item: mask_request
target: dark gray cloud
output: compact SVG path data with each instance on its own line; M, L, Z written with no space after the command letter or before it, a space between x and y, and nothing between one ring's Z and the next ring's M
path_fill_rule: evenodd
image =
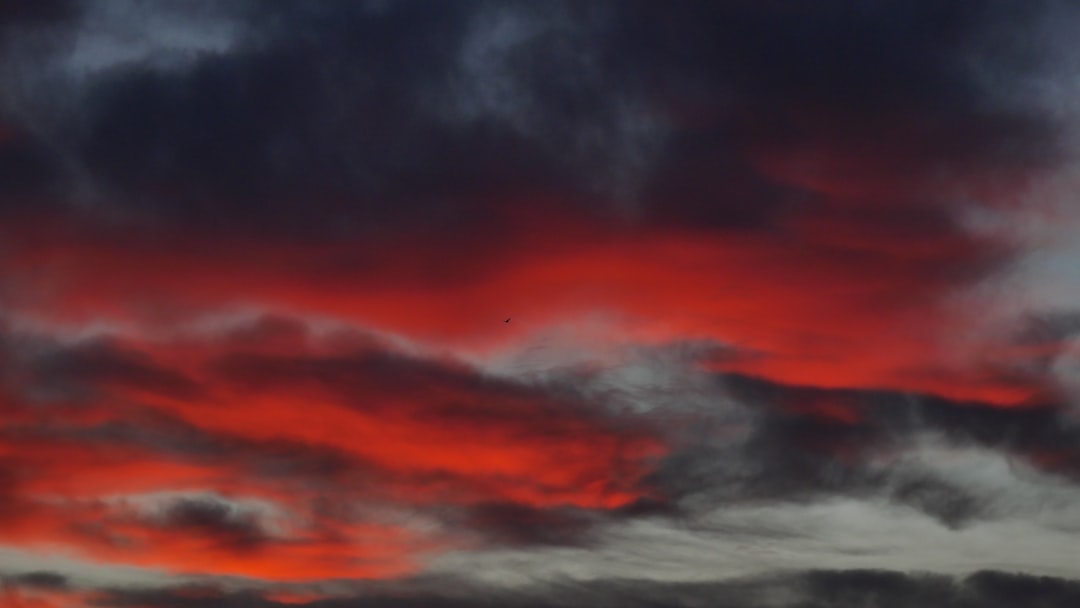
M145 219L192 222L204 229L314 231L323 237L422 224L477 232L494 220L492 205L499 201L619 210L622 203L595 205L601 199L632 199L647 222L723 226L771 226L788 214L821 204L821 192L761 169L762 158L783 154L859 156L866 179L896 182L1022 166L1046 167L1060 158L1054 122L1034 109L998 103L980 78L982 67L1018 75L1040 58L1015 41L986 57L986 40L999 24L1033 22L1046 4L969 1L945 3L863 2L853 9L845 3L725 2L679 4L487 3L228 3L214 12L199 3L168 8L205 29L224 22L237 24L226 51L203 53L178 69L135 60L82 80L73 94L79 101L44 127L7 119L21 136L4 141L0 170L21 178L7 182L22 195L55 183L59 174L78 167L73 179L102 194L98 206L118 206ZM62 30L72 37L100 24L90 19ZM947 216L928 211L925 226L941 224ZM823 164L821 179L845 179Z
M346 598L321 600L300 604L312 608L338 608L367 606L375 608L410 608L428 606L443 608L473 608L500 606L527 608L625 607L630 608L869 608L914 608L929 605L944 608L1002 608L1021 605L1043 608L1067 608L1080 601L1080 583L1073 580L984 570L964 577L872 570L845 570L841 571L814 571L763 578L709 583L663 583L627 580L604 580L588 582L553 582L516 590L479 589L467 586L444 592L399 591L392 594L364 594ZM231 593L206 590L200 593L176 589L117 591L97 604L115 608L151 605L157 608L267 608L285 605L250 592Z
M41 353L26 364L33 371L29 389L31 393L49 392L57 396L77 397L81 394L86 395L105 389L118 387L141 390L171 398L184 400L198 398L200 389L197 383L180 372L158 364L146 353L103 341L86 343Z
M62 590L68 588L69 584L68 578L59 573L48 571L34 571L21 574L8 576L0 578L4 584L20 587L43 589Z
M40 2L28 3L9 3L0 8L0 23L8 27L15 27L29 25L49 24L70 19L77 15L79 3L74 1L66 0L44 0Z
M954 483L938 478L930 473L922 476L911 476L900 479L890 492L890 498L899 503L913 507L936 519L949 528L957 528L970 524L978 519L987 515L987 497L975 495Z
M601 173L615 173L634 144L638 109L619 73L607 79L611 50L595 46L606 27L594 10L565 4L540 12L528 3L495 4L463 2L440 5L404 2L381 5L317 3L233 4L214 13L192 4L185 17L208 28L227 17L239 21L234 48L222 53L205 53L179 68L164 69L149 61L130 61L70 84L79 103L44 122L25 125L26 135L10 143L13 161L42 164L37 185L56 179L55 169L76 168L69 178L101 194L98 205L112 204L143 218L192 221L203 228L223 224L230 227L317 229L321 235L417 221L416 209L424 208L423 217L443 224L482 221L492 202L522 188L590 192ZM88 19L62 31L73 38L110 25ZM45 137L56 158L36 161L34 137ZM491 86L504 89L508 100L485 93ZM123 10L115 10L115 19L127 18Z
M487 544L498 547L503 546L515 547L530 546L574 546L587 547L600 542L598 524L609 521L611 516L570 507L541 508L511 503L485 503L459 510L446 516L447 522L453 526L462 525L477 531Z
M238 552L255 551L268 541L269 535L253 514L242 512L226 502L209 498L183 498L169 504L156 524L171 533L184 536L193 535L212 539L221 546Z
M1017 458L1028 466L1074 484L1080 453L1080 427L1073 420L1069 404L1059 401L1031 407L1004 408L907 393L791 386L728 373L716 380L717 414L705 412L692 416L688 428L676 429L671 440L677 447L661 464L650 480L668 500L655 513L684 514L714 509L717 505L782 502L810 502L831 496L882 497L919 510L950 528L963 527L994 516L996 495L974 489L932 466L914 465L897 456L918 451L920 443L931 439L950 449L983 449ZM731 409L719 403L728 398L749 411L750 418L741 436L716 438L705 431ZM666 408L656 415L668 416Z

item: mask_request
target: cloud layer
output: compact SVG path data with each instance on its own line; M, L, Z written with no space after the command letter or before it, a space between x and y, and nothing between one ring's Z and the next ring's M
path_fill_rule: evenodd
M1075 538L1080 456L1075 384L1077 312L1047 281L1075 224L1066 185L1075 173L1075 114L1068 105L1078 63L1067 29L1080 15L1058 2L949 1L593 3L473 2L140 2L88 0L0 8L0 564L7 601L17 606L576 605L915 606L1073 605L1077 582L1063 539Z

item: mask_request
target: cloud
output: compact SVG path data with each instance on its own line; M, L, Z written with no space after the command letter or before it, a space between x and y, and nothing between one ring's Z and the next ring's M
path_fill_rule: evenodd
M517 545L584 542L594 517L633 502L649 491L641 482L664 447L645 429L586 406L571 386L535 385L485 375L466 364L444 358L422 358L395 352L363 336L320 338L287 323L262 322L229 336L116 346L116 341L64 344L26 336L10 336L9 343L38 346L4 353L12 364L7 371L21 380L6 387L5 406L11 410L0 430L8 472L3 526L13 546L61 545L101 562L165 568L178 573L224 574L291 579L380 576L412 570L411 557L447 544L508 543ZM274 350L282 333L298 341L284 354ZM146 504L179 492L187 492L149 511Z
M121 346L104 343L87 343L74 348L61 349L55 352L43 354L31 364L35 377L30 381L37 389L69 394L103 387L136 392L143 391L176 399L188 399L197 397L198 387L193 381L174 371L159 367L144 353L127 350Z
M257 7L248 3L171 3L149 9L125 2L90 3L78 22L57 32L63 50L22 61L54 67L44 84L15 73L16 86L27 91L14 113L31 137L54 149L49 185L66 181L69 196L113 215L184 223L202 229L224 222L228 229L325 237L414 224L422 207L428 219L461 224L485 215L490 204L527 184L560 192L621 188L648 165L659 128L630 82L600 80L604 51L591 46L606 25L597 15L588 26L569 4L558 18L519 3L492 10L482 3L468 2L440 8L400 2L377 10L362 4L347 8L328 5ZM520 23L554 43L531 41L515 51L486 43L504 22ZM483 102L485 87L505 87L526 102L508 113L502 105ZM76 101L68 104L41 102L59 89ZM578 73L580 66L596 63L592 75ZM300 199L312 212L294 213Z
M0 599L13 608L68 608L80 599L81 593L69 587L68 580L63 575L49 571L35 571L12 575L0 574Z
M731 503L809 502L831 496L880 497L918 509L949 527L963 527L982 520L1010 516L1017 510L1041 509L1046 499L1025 495L1014 487L1016 502L1004 506L996 488L1001 481L958 470L937 459L953 457L968 450L984 450L1011 458L1016 467L1034 469L1068 484L1075 482L1077 427L1065 402L1050 402L1037 407L1013 409L896 392L831 389L781 384L735 375L716 377L716 400L725 397L742 409L742 414L698 412L687 417L689 424L668 426L671 454L650 478L662 494L691 512ZM732 433L699 432L714 426L719 430L734 424Z
M99 205L112 205L145 218L249 230L341 236L387 226L400 230L430 219L465 227L484 220L496 200L511 196L516 207L574 207L611 196L633 199L642 219L684 225L773 226L798 209L838 201L836 187L863 198L897 197L905 205L933 204L917 186L943 172L959 178L981 176L1004 165L1041 167L1055 163L1055 125L1037 108L999 101L983 80L987 65L968 65L1000 22L1035 23L1042 11L996 3L912 8L893 1L851 12L833 4L804 8L723 3L659 9L646 4L577 6L561 2L542 12L529 5L465 2L436 9L418 4L253 8L245 3L164 5L152 11L123 3L96 3L66 34L83 46L136 23L156 36L118 39L109 52L131 58L116 68L79 86L78 102L52 121L51 136L78 167L79 179L102 193ZM235 31L229 46L199 55L182 70L160 70L131 42L192 45L218 31ZM992 68L1021 75L1026 44L1000 44ZM104 55L83 50L75 55L85 62ZM295 213L296 200L304 199L306 214Z
M53 22L69 18L76 14L77 3L64 0L47 0L33 5L13 5L5 6L0 16L0 21L10 27L19 26L29 23Z
M62 590L68 586L68 582L64 576L54 572L42 571L35 571L6 578L6 584L24 587L47 589L57 589Z
M797 606L824 606L843 608L876 605L904 608L931 604L948 608L994 608L1014 605L1018 601L1042 608L1069 607L1080 595L1076 582L1067 579L1029 576L995 571L980 571L965 577L953 577L919 573L867 570L812 571L765 578L694 584L650 584L637 581L603 580L580 584L541 583L532 588L513 592L497 592L475 589L453 593L423 592L361 595L349 598L318 600L299 604L312 607L330 608L361 603L382 608L428 606L459 608L499 605L526 608L572 608L578 606L672 606L748 606L758 608L793 608ZM116 593L103 599L99 605L114 607L152 605L167 608L226 608L234 606L268 607L286 605L247 593L197 592L165 589Z
M700 405L682 410L679 391L632 416L622 405L635 394L595 389L591 375L558 374L530 381L490 375L457 360L406 354L364 334L317 334L295 319L260 319L222 333L181 335L166 343L100 339L67 345L9 333L8 374L22 380L7 386L9 415L0 437L9 454L6 526L19 546L58 542L105 562L293 580L408 572L413 566L389 557L398 551L440 554L444 543L476 549L607 546L624 521L684 521L694 528L717 507L812 503L833 499L886 500L915 509L955 530L1043 509L1052 495L1045 480L1023 484L935 462L934 448L951 458L971 448L1006 454L1063 480L1074 479L1075 428L1059 403L1030 408L1006 408L891 392L794 386L733 375L697 374L706 379ZM151 514L139 505L155 492L225 492L224 497L178 497ZM308 550L327 553L326 561L300 566ZM76 400L55 398L57 387L79 387ZM243 501L263 501L275 513L251 511ZM1013 500L995 495L1001 483L1010 483ZM711 356L713 349L688 349L685 357ZM679 374L667 380L683 386L695 376ZM663 385L645 388L645 395L664 395ZM769 529L750 527L749 536L768 536Z
M488 503L467 507L459 518L465 525L481 534L486 545L525 546L587 546L598 541L594 528L600 518L586 510L575 508L538 508L512 503Z
M222 545L233 547L241 551L256 549L264 542L267 534L252 515L248 513L238 513L227 503L215 500L181 499L168 507L160 525L173 533L203 535L217 538Z
M225 586L219 592L114 592L111 602L274 603L215 578L327 584L333 580L420 576L434 563L511 554L558 555L588 571L633 531L655 529L660 540L702 529L723 509L779 509L783 521L723 523L734 537L787 538L811 509L835 502L919 516L949 539L1020 519L1041 531L1056 526L1080 473L1079 437L1067 378L1077 325L1070 307L1048 310L1004 289L1041 240L1020 225L1054 206L1035 194L1075 163L1074 115L1049 109L1044 79L1069 59L1060 39L1038 43L1016 34L1075 25L1076 15L1052 2L763 2L599 3L458 2L142 3L117 0L0 9L0 523L8 546L42 553L59 546L90 562L153 568ZM890 601L964 605L1025 584L1056 599L1072 585L992 574L970 578L865 572L804 575L737 586L759 605L841 606ZM551 588L508 595L508 605L656 602L692 603L708 587L718 603L738 603L734 586L637 588L610 582L566 594ZM376 600L468 606L479 597L432 597Z
M19 547L57 542L103 562L163 567L182 573L247 575L272 580L304 580L410 572L415 566L391 557L398 552L441 554L444 543L481 551L543 547L602 548L616 538L623 522L684 520L693 529L716 508L779 504L811 504L832 499L885 500L916 509L954 530L1044 509L1054 497L1045 480L1024 484L937 462L924 441L934 438L946 458L976 448L1022 458L1030 468L1074 480L1075 432L1060 404L1015 409L892 392L793 386L734 375L697 374L711 382L700 405L681 411L681 391L632 416L621 405L634 394L594 390L590 374L557 374L532 382L486 374L458 360L402 353L370 336L345 333L317 334L295 319L260 319L222 333L181 335L166 343L100 339L66 345L9 333L8 374L24 380L7 387L10 413L0 437L10 455L6 529ZM139 505L155 492L225 492L224 496L169 499L154 515ZM81 386L78 400L41 399L42 387ZM749 538L768 537L770 527L748 527ZM269 504L272 512L252 511L244 501ZM710 356L714 349L688 349L685 357ZM326 555L318 564L304 563L310 551ZM645 388L646 395L664 395L663 385ZM1010 487L1009 502L996 495L1000 487ZM694 375L669 378L683 387Z
M914 8L888 2L859 11L734 3L660 10L643 5L560 10L540 15L526 5L384 6L281 8L244 21L247 32L229 52L207 55L182 70L155 70L137 62L92 80L54 138L103 194L99 202L43 211L13 206L3 266L8 307L44 322L164 322L233 307L318 314L459 348L505 343L520 330L487 321L515 314L542 328L596 314L613 320L611 334L629 342L709 338L749 353L716 362L721 369L789 383L905 390L1010 405L1037 399L1046 378L1023 370L1024 358L984 335L979 319L952 303L1003 269L1020 243L970 231L956 217L965 207L1008 207L1030 175L1060 166L1054 119L1033 107L995 101L969 60L1004 19L1026 23L1042 13L996 4ZM626 174L625 159L603 157L608 149L651 160L633 170L635 215L612 212L623 204L593 187L598 175ZM662 124L663 136L638 136L631 124ZM1023 70L1005 60L1025 48L1002 48L1000 70ZM208 23L219 17L191 8L190 19Z

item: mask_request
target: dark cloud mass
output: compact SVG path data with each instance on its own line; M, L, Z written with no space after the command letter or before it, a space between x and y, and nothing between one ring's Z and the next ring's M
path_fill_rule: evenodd
M9 584L34 588L57 589L62 589L68 586L66 578L62 575L53 572L43 571L36 571L15 576L8 579Z
M0 1L0 574L0 602L15 608L363 606L949 608L1080 606L1074 553L1080 500L1075 230L1076 94L1080 9L1069 2L988 0L445 1Z
M743 442L719 442L704 434L679 432L684 450L672 456L656 472L653 480L686 509L711 508L719 501L751 502L810 501L826 496L874 494L916 509L952 528L967 527L987 517L993 518L995 495L971 490L961 479L949 479L923 465L907 467L894 460L929 437L957 449L991 450L1062 479L1075 483L1080 430L1069 407L1055 402L1021 409L988 408L982 405L893 392L841 390L782 385L739 376L728 376L717 379L738 401L763 410Z
M657 220L714 224L769 223L823 194L804 178L871 181L924 180L940 169L957 174L1043 166L1056 158L1055 124L1036 114L994 104L965 53L978 52L983 30L1005 20L1029 20L1039 9L994 2L815 4L684 3L675 9L644 3L605 5L458 2L444 5L400 2L383 6L283 3L271 8L235 6L231 12L248 18L227 54L209 53L178 70L122 63L80 83L71 93L81 101L49 121L73 168L101 194L100 205L119 205L136 215L194 221L205 229L218 225L318 229L320 235L429 221L475 223L506 198L525 191L549 204L579 203L606 194L614 180L641 184L632 198ZM33 142L13 142L9 164L23 163L23 181L48 168L33 169ZM819 176L776 175L799 158L815 155ZM1001 69L1023 69L1026 49L1005 47ZM222 16L204 10L207 28Z
M1080 589L1075 582L1048 577L1035 577L995 571L981 571L962 578L925 574L915 574L870 570L812 571L766 579L698 584L642 584L631 581L599 581L584 585L565 585L553 584L488 598L473 597L467 592L441 596L428 594L363 595L348 599L305 602L299 605L322 608L353 606L375 606L381 608L402 608L420 606L467 608L498 605L527 608L594 606L661 607L677 608L695 606L713 607L794 608L814 607L857 608L872 606L903 608L930 605L946 608L996 608L1021 604L1046 608L1070 607L1080 597ZM291 605L251 595L177 589L151 592L122 592L104 596L98 605L116 607L152 605L162 608L231 608L235 606L269 607Z
M185 499L168 506L160 525L178 534L198 534L216 537L224 545L240 551L257 547L263 541L266 534L251 515L234 513L227 503L210 500Z

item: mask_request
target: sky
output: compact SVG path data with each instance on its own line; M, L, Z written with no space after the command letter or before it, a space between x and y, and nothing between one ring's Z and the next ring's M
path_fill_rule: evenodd
M1063 0L360 1L300 0L43 0L0 3L0 605L4 608L1060 608L1080 606L1080 205L1080 3Z

